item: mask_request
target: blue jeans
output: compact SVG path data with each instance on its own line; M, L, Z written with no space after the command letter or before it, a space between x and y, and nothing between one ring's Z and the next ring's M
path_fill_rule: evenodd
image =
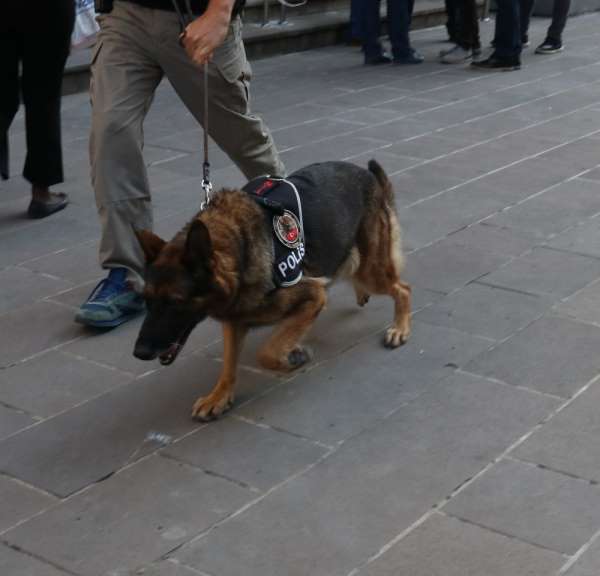
M411 50L409 38L409 31L411 23L414 4L414 0L387 0L387 9L389 37L392 47L393 58L403 58L410 54ZM369 58L376 57L382 53L382 48L379 41L380 29L380 0L368 0L364 9L364 39L363 37L365 56Z
M500 58L510 58L519 57L522 50L520 26L520 16L521 4L519 0L497 0L497 9L495 25L495 55Z

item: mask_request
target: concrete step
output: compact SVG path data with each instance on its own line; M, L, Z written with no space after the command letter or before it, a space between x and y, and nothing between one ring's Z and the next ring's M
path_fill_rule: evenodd
M264 22L264 0L248 0L244 15L244 39L249 59L256 59L278 54L300 51L345 42L347 38L349 23L349 0L310 0L304 5L293 8L287 8L282 12L278 0L269 0L267 15L268 21ZM87 90L89 83L89 67L91 56L91 48L82 48L74 51L68 59L63 86L63 93L68 94ZM413 29L435 26L446 21L444 0L416 0L413 18ZM382 17L385 21L385 3L383 2Z

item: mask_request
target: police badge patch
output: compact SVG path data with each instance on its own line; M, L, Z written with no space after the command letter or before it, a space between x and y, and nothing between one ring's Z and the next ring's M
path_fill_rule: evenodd
M283 215L277 215L273 217L273 227L277 237L285 246L292 249L297 248L299 243L301 242L302 236L300 229L300 223L294 214L288 210L284 210Z
M268 217L272 224L274 239L274 280L277 286L286 287L296 284L302 278L302 263L305 253L301 203L299 194L293 183L285 179L266 177L260 177L251 181L243 188L267 213Z

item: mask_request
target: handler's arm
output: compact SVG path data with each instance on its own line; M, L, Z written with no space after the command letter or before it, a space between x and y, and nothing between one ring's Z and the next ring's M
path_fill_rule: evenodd
M223 42L227 35L231 17L231 15L235 0L210 0L206 11L199 17L193 21L186 27L183 39L183 45L189 57L198 65L202 65L210 59L215 49Z

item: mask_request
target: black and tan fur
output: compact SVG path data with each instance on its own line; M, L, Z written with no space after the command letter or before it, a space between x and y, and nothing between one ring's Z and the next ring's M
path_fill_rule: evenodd
M192 416L203 421L217 417L232 406L239 355L246 332L255 326L276 325L273 333L259 350L258 360L264 368L281 371L292 371L311 359L302 341L327 301L326 287L335 277L345 277L353 283L358 305L364 306L372 293L392 296L395 304L394 322L385 334L384 345L394 348L406 342L410 333L410 286L399 279L403 264L399 227L391 184L380 165L372 159L367 170L345 162L327 162L309 166L294 174L318 183L317 193L303 199L306 252L303 277L297 285L277 289L273 282L273 241L269 225L262 208L243 191L225 189L216 194L211 204L168 243L147 231L137 232L148 263L144 296L148 310L133 353L139 358L149 360L158 356L165 365L172 362L194 326L208 316L220 321L223 327L224 355L223 369L217 384L207 396L199 398L193 406Z

